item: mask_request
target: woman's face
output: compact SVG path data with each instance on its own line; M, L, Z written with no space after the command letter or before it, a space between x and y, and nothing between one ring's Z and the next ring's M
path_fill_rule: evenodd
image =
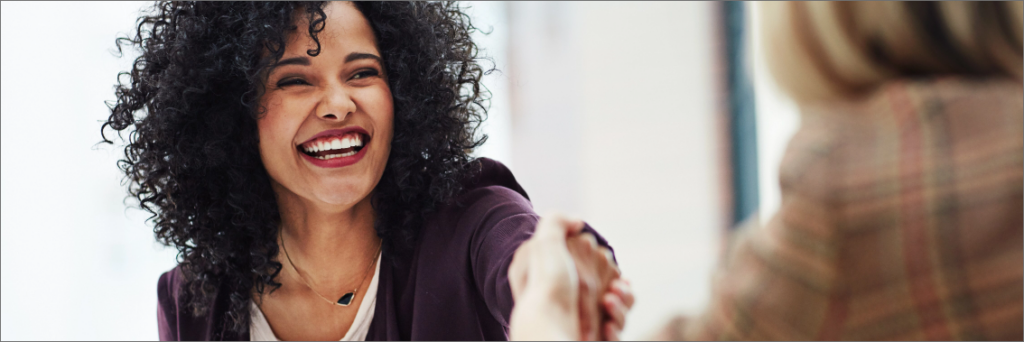
M368 22L352 3L330 2L324 9L327 16L324 30L317 35L322 46L319 55L311 58L306 51L317 47L307 33L308 22L304 18L295 22L299 29L289 34L285 51L280 61L270 69L266 83L266 93L260 100L266 111L258 121L260 155L280 197L295 194L307 203L343 211L367 199L382 176L389 154L393 131L393 104L374 34Z

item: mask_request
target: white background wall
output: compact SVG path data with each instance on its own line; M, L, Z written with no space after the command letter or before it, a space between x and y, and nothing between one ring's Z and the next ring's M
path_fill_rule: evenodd
M759 4L755 2L747 2L747 27L751 54L753 70L757 119L760 208L758 217L765 223L778 209L780 202L780 193L778 178L778 170L786 145L799 126L800 120L797 107L774 83L766 65L760 38L761 33L760 26L761 21L758 11Z
M156 339L156 285L159 274L175 266L175 251L156 245L150 226L144 223L145 215L138 210L126 209L120 175L114 163L122 150L99 142L100 121L110 115L103 101L112 99L117 72L129 68L128 59L119 60L112 55L116 35L129 32L143 4L127 2L3 2L0 6L0 37L2 62L0 112L0 208L0 273L0 322L0 339L87 340Z
M707 301L711 271L716 260L720 236L725 228L722 194L726 180L721 168L719 115L715 57L714 4L700 2L509 2L509 72L513 133L514 172L541 213L556 209L585 219L612 243L625 276L631 280L638 298L623 335L627 339L642 338L673 312L697 312Z
M472 2L470 11L477 25L493 33L474 37L500 70L484 81L494 94L490 117L484 128L491 140L476 153L507 163L533 199L537 211L558 210L584 218L613 243L625 275L632 280L638 299L623 337L639 339L671 312L696 312L704 305L724 223L722 163L720 155L715 65L714 3L614 3ZM2 54L0 114L0 245L0 322L0 339L156 339L156 278L175 265L175 251L157 245L141 210L126 209L125 192L115 162L121 155L120 146L98 144L100 123L109 113L102 101L112 99L116 72L127 69L133 56L120 59L113 57L114 38L129 31L145 2L39 3L5 2L0 5ZM763 204L772 205L771 194L778 157L796 122L792 110L776 93L766 92L763 64L755 60Z

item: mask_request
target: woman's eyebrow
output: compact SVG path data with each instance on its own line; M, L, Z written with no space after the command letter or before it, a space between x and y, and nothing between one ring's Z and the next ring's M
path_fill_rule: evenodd
M348 55L345 60L345 63L351 62L356 60L365 59L371 59L375 60L383 66L383 60L379 56L369 53L365 53L353 52Z
M311 63L308 57L302 56L294 57L281 60L274 64L271 69L286 65L296 65L309 66Z
M310 58L303 56L289 58L283 59L274 64L271 68L272 69L282 66L289 65L298 65L307 66L311 65ZM368 53L353 52L346 56L345 63L351 62L356 60L365 59L369 59L376 60L378 63L383 64L383 60L379 56Z

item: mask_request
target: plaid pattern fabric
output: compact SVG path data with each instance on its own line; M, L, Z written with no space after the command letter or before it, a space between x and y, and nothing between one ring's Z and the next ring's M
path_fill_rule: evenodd
M1021 340L1024 302L1024 235L1023 171L1024 167L1024 98L1020 81L947 79L928 81L897 81L859 102L806 113L802 127L790 142L780 170L782 201L779 212L766 224L739 232L714 281L712 298L705 313L679 328L686 339L792 340L961 339Z

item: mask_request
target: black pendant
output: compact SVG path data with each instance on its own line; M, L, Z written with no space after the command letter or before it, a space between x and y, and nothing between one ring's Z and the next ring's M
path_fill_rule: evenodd
M355 295L354 292L351 292L344 294L336 303L342 306L346 306L350 305Z

